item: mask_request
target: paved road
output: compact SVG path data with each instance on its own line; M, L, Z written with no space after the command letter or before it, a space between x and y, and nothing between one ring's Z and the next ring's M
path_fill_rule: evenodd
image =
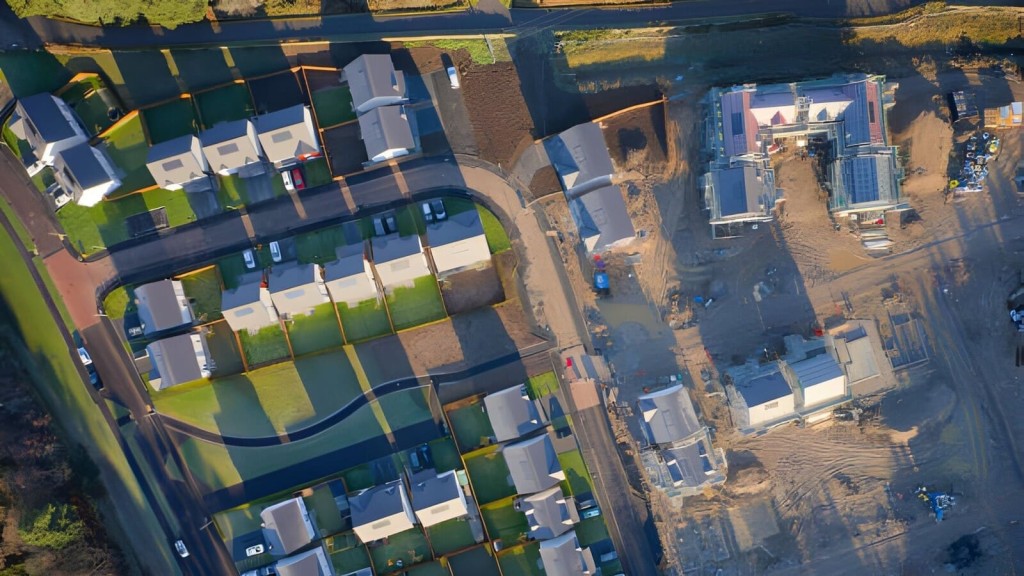
M20 30L21 45L37 46L42 43L75 44L109 48L129 48L213 45L304 40L326 40L359 41L391 36L466 33L530 32L555 27L623 27L673 24L687 20L745 16L769 13L786 13L804 17L827 18L884 14L901 10L925 0L688 0L660 6L598 9L552 10L512 9L507 13L477 10L456 13L401 17L375 17L369 14L304 17L270 20L246 20L215 23L205 22L181 26L174 30L153 29L148 26L132 26L120 28L103 28L33 17Z

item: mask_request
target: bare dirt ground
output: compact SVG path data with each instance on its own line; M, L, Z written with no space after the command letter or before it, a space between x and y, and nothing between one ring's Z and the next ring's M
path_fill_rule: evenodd
M488 66L471 66L462 73L463 97L474 127L474 136L480 150L480 157L501 166L510 167L519 150L532 144L533 124L519 85L519 76L512 62L502 62Z
M448 314L453 315L501 302L505 297L502 287L502 282L497 270L493 265L486 268L462 271L445 277L441 282L441 292Z

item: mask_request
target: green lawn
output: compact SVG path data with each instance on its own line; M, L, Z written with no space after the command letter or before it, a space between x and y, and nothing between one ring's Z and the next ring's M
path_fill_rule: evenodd
M604 516L595 516L597 517L588 518L581 520L575 527L577 537L580 542L581 546L585 547L610 537L604 520Z
M33 380L35 394L55 420L68 449L85 451L100 468L100 477L110 497L96 504L117 519L135 552L149 569L157 573L175 574L178 569L153 512L112 433L92 399L63 338L26 264L19 258L14 240L5 233L0 233L0 253L11 255L4 273L0 275L0 293L6 306L0 309L0 321L9 328L12 337L8 342L9 362L18 356Z
M478 204L477 209L480 215L481 221L490 251L494 254L502 252L511 248L511 244L509 239L507 233L496 216L486 208Z
M7 80L15 96L24 97L43 92L53 92L65 84L72 76L52 54L44 51L12 50L0 54L0 80Z
M286 322L294 353L296 357L319 351L340 347L343 343L342 336L334 306L329 301L316 307L311 314L296 316L290 321Z
M407 48L431 46L443 51L452 52L462 49L467 50L474 63L485 65L494 64L496 60L492 56L487 44L483 39L436 39L438 40L410 41L403 42L403 46Z
M341 532L346 526L334 498L334 494L330 485L322 484L315 488L312 495L304 498L308 509L314 514L316 527L318 528L321 538Z
M335 261L337 257L336 252L337 248L345 245L344 231L341 225L318 229L312 232L300 234L294 237L298 262L303 263L323 263Z
M448 412L448 416L454 436L463 454L486 444L488 438L493 436L494 432L487 415L484 410L483 401L459 408Z
M542 573L539 567L540 560L539 543L535 541L519 546L502 550L497 557L503 576L537 576Z
M162 413L207 430L243 437L275 435L307 427L333 413L355 398L361 391L345 354L340 351L308 357L294 363L288 362L276 364L244 374L177 386L152 394L156 409Z
M391 326L389 322L387 310L375 299L370 299L362 302L351 308L345 303L337 303L345 334L348 343L354 343L392 333Z
M554 372L547 372L536 376L530 377L527 383L528 392L532 399L538 399L556 393L559 388L559 383L557 377Z
M106 315L113 319L119 319L124 317L126 313L135 311L136 307L134 301L134 293L131 287L119 286L107 294L104 300L103 308Z
M60 96L76 113L83 122L87 132L92 136L97 135L111 126L114 122L110 120L107 106L100 94L100 90L107 90L102 80L98 77L88 77L67 88Z
M144 134L141 116L137 115L129 119L122 121L106 134L103 140L106 145L106 150L114 164L120 168L124 173L121 186L115 193L120 194L131 192L156 185L146 165L149 147Z
M199 133L199 125L195 115L195 110L191 98L182 98L156 107L144 109L140 113L146 126L148 133L153 144L164 142L182 136Z
M303 165L307 187L311 188L327 184L332 181L332 176L327 161L326 157L321 157L305 162Z
M428 443L435 469L440 473L462 468L462 462L458 451L453 440L449 437L432 440Z
M244 330L238 333L242 346L242 350L251 369L256 366L288 358L290 354L284 331L279 326L275 324L263 328L254 335Z
M330 559L336 575L346 575L371 566L370 559L365 547L357 542L352 542L352 547L334 549L330 554ZM333 542L346 539L343 537L337 537L328 541ZM356 540L353 536L351 540Z
M408 576L451 576L451 572L441 560L421 563L406 570L405 575Z
M363 464L346 470L341 474L348 492L353 492L369 488L375 485L375 476L369 464Z
M221 320L207 327L207 344L210 354L216 365L213 373L215 379L230 375L243 373L244 369L241 352L238 347L235 335L227 323Z
M482 504L499 500L517 494L510 480L510 472L502 455L493 450L482 449L476 453L465 457L465 463L475 494L477 502Z
M400 330L445 318L445 311L439 290L434 276L429 275L414 279L414 287L400 287L395 289L387 297L387 303L395 330Z
M84 207L74 203L69 203L57 211L57 218L64 229L69 241L81 252L88 254L130 239L125 221L127 217L164 207L170 227L178 226L194 221L195 216L186 194L180 191L171 191L157 189L143 193L128 195L111 200L103 201L92 207Z
M49 186L55 183L55 179L53 169L50 167L46 167L30 178L37 190L42 193L46 192Z
M223 122L247 119L254 115L254 107L247 85L239 83L227 86L210 91L194 94L195 100L202 123L206 128L210 128L219 123Z
M194 316L203 323L210 322L221 318L222 285L218 268L214 266L180 278L181 283L186 297L190 299Z
M236 174L226 176L217 175L220 185L216 193L218 201L223 208L228 209L237 209L238 207L249 203L249 199L246 181Z
M20 159L31 156L32 152L31 148L27 141L19 139L9 128L6 122L2 126L2 137L5 144L9 147L16 157Z
M419 527L411 529L389 537L386 544L376 546L370 550L374 569L376 574L384 574L398 571L402 569L396 561L401 560L405 566L410 566L430 559L430 549L426 539Z
M320 128L325 129L346 122L355 120L356 115L352 108L352 97L348 86L338 86L315 91L312 95L312 103Z
M410 204L402 207L396 210L396 221L399 235L403 237L413 235L419 235L424 234L426 230L425 223L420 205L416 204Z
M473 537L469 522L464 519L452 519L427 528L430 543L435 556L445 555L473 545L476 543Z
M520 540L530 530L525 514L514 509L513 502L516 496L510 496L501 500L487 504L481 506L481 514L491 540L502 540L503 544L510 545Z
M227 542L250 533L260 530L262 521L260 514L265 505L254 502L242 506L213 514L212 518L222 538Z
M588 493L593 491L593 486L592 481L579 449L557 455L559 462L566 476L566 480L562 482L564 492L567 486L571 494L576 495Z

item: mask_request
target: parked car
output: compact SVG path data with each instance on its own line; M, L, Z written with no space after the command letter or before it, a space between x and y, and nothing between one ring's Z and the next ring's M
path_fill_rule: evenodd
M256 556L264 553L264 544L256 544L245 549L246 557Z
M254 255L252 249L248 249L243 252L243 258L247 269L256 269L256 263Z
M52 191L52 195L55 203L56 208L60 208L71 202L72 198L63 188L59 186L55 186Z
M443 200L437 199L430 202L435 218L438 221L445 220L447 216L444 205Z
M434 216L429 202L424 202L421 206L424 218L427 223L434 221Z
M89 376L90 384L97 390L101 390L104 386L88 351L83 347L79 347L78 350L79 357Z
M449 66L447 69L447 73L449 78L450 84L452 89L460 89L460 81L457 68L453 66Z
M183 541L179 539L174 543L174 547L176 551L181 558L186 558L190 556L190 555Z
M271 255L273 262L278 263L282 261L282 255L278 241L272 241L269 245Z
M393 214L389 214L384 217L384 226L387 234L397 233L398 229L395 216Z
M582 511L580 515L581 519L593 518L601 515L601 511L599 507L594 507Z
M281 176L286 190L291 191L296 190L289 170L281 170Z
M296 167L291 170L292 179L294 184L295 189L299 190L303 190L306 186L303 177L302 173L301 168Z
M386 235L386 231L384 225L383 217L374 217L373 220L374 232L375 236L382 236Z

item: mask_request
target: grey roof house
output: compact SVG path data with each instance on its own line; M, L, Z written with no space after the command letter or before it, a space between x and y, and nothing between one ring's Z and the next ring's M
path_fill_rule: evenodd
M89 138L74 112L63 100L48 93L42 93L18 99L13 116L9 125L12 132L19 138L27 141L34 152L37 159L45 165L53 165L55 155L61 151L87 142Z
M309 107L300 104L256 117L255 124L260 144L267 160L277 166L282 167L320 154L321 149Z
M362 542L366 544L413 528L416 521L403 480L398 480L364 490L349 498L352 515L353 530Z
M502 452L518 494L530 494L542 491L552 487L565 479L565 474L559 462L550 438L546 433L531 439L505 445Z
M144 334L151 334L164 330L192 323L193 319L192 311L180 281L168 280L163 280L139 286L134 289L136 303Z
M415 279L428 275L430 272L418 235L402 236L392 234L387 236L371 238L371 246L373 266L377 276L385 290L397 287L411 285Z
M495 433L495 437L498 442L502 442L515 439L543 427L546 423L546 419L542 418L538 402L529 398L525 385L518 385L487 395L484 399L485 410Z
M700 431L702 427L697 418L691 399L683 386L679 384L638 397L638 407L642 417L642 429L648 443L665 445L686 439Z
M265 539L269 546L269 552L275 556L287 556L302 548L313 541L317 535L308 511L302 498L296 497L285 501L277 503L262 510L260 514L262 531Z
M416 516L422 526L426 528L446 521L468 515L468 506L465 495L459 483L457 475L454 470L438 474L432 469L428 469L414 476L411 482L411 497Z
M333 565L326 555L322 546L280 560L274 564L277 576L334 576Z
M710 213L710 221L711 225L734 223L771 221L776 195L774 171L767 159L746 159L734 160L729 168L715 168L704 178L705 186L705 203Z
M362 243L355 245L347 245L336 249L337 260L322 265L324 281L329 294L335 303L345 303L351 307L365 301L378 298L377 285L373 278L372 268L365 256L364 247Z
M562 535L580 521L574 498L563 495L560 487L556 486L529 496L517 498L514 503L514 507L526 515L530 529L529 537L539 540L549 539Z
M426 232L430 250L438 275L442 276L470 268L491 261L491 256L478 211L473 209L455 214L450 214L447 219L428 224Z
M292 262L273 266L268 275L269 290L274 306L281 318L289 319L295 316L309 314L316 307L329 301L326 291L321 282L319 266L312 264L301 264Z
M262 173L262 150L253 124L249 119L219 123L199 134L202 150L207 159L212 170L225 176L241 172L245 175L254 175Z
M149 374L148 380L151 387L159 391L176 385L211 377L212 359L208 351L204 331L180 335L153 342L145 348L151 362L152 369Z
M187 135L153 145L149 150L147 157L147 167L158 187L168 190L181 190L196 192L207 190L213 186L209 176L210 166L202 150L202 145L195 135Z
M267 326L273 325L278 322L278 315L264 282L263 272L252 272L239 279L237 287L222 291L222 314L234 332L244 330L254 333Z
M596 565L592 554L589 548L582 548L573 529L555 538L542 541L540 545L540 554L546 576L577 576L594 574L596 570Z
M404 75L395 69L390 55L382 54L368 54L359 56L343 68L343 78L348 84L352 97L352 107L357 114L362 114L376 107L400 103L406 101L406 87Z
M361 140L362 138L370 164L384 161L409 154L415 147L415 143L407 115L404 106L398 105L377 107L358 117Z
M53 162L54 176L57 183L80 205L88 207L94 206L120 187L121 182L113 165L102 150L83 143L63 150L55 154Z

